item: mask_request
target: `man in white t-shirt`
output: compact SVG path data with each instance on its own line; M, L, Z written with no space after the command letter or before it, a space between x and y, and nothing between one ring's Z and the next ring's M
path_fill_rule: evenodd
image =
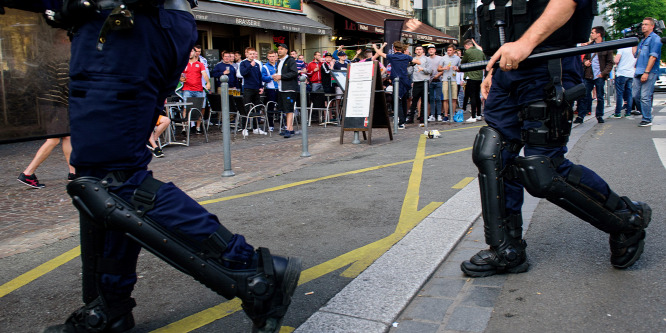
M636 59L634 57L631 46L617 50L617 54L614 58L614 63L617 65L616 70L615 86L616 94L616 106L613 118L622 118L621 110L625 109L625 117L630 117L632 108L632 85L635 68Z

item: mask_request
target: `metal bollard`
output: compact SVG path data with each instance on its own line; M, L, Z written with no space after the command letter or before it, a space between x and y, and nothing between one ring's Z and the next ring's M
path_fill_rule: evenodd
M448 94L449 102L448 100L449 107L448 105L449 113L449 123L452 123L453 116L455 112L453 105L454 105L452 97L452 79L450 75L448 78Z
M429 80L425 80L424 83L424 95L422 103L422 110L421 114L424 121L424 124L426 131L428 127L429 107L428 109L429 87Z
M300 83L300 99L301 109L300 107L301 115L301 121L302 143L302 152L300 157L310 157L311 155L308 151L308 129L307 122L308 124L307 114L308 116L307 107L307 96L306 77L302 75L299 79Z
M394 80L393 84L393 88L394 120L394 129L393 134L397 134L398 130L399 116L399 92L398 94L399 88L399 79L397 76Z
M606 106L611 106L611 98L612 92L611 87L612 87L610 78L607 80L606 81Z
M220 77L221 87L221 91L222 119L223 126L222 130L223 134L223 144L224 166L224 170L221 177L230 177L236 175L232 170L231 163L230 142L231 138L230 131L229 99L229 91L228 76L224 75Z

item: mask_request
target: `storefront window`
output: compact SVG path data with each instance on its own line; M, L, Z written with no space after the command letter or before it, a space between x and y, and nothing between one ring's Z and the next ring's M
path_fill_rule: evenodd
M69 125L67 111L67 77L70 52L70 43L65 31L60 29L54 29L47 25L40 14L8 9L0 22L0 120L3 129L0 133L0 141L18 140L41 137L55 136L69 132Z

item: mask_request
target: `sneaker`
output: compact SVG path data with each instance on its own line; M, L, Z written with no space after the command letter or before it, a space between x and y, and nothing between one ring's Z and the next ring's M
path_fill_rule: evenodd
M429 115L428 121L430 122L434 122L435 121L435 117L431 115L430 117Z
M599 124L600 123L605 123L604 119L601 117L596 117L596 118Z
M482 119L482 117L481 116L477 116L476 119L477 121L481 121Z
M577 118L572 122L575 124L582 124L583 122L583 118L579 117L575 117Z
M247 129L243 129L242 132L243 137L247 137L249 134Z
M274 127L269 127L268 131L269 129L269 132L273 132L274 131Z
M624 117L626 119L634 119L633 114L632 116L629 112L628 114L625 114Z
M633 115L641 115L641 112L637 110L632 110L631 113Z
M641 127L647 127L652 126L652 122L645 121L641 121L638 126Z
M293 133L293 131L285 131L283 137L286 139L291 137Z
M437 116L437 121L441 121L440 122L442 121L442 116L440 115Z
M610 117L612 118L622 118L622 115L620 114L615 114Z
M39 183L37 178L35 174L28 176L23 173L21 173L18 178L18 181L24 184L33 188L41 188L45 187L45 185Z
M472 117L468 118L465 122L470 123L476 122L477 120L476 118Z
M267 132L266 132L261 129L258 128L253 130L253 134L256 134L267 135Z
M403 124L399 124L398 127L398 129L405 129L405 125Z
M448 116L444 116L446 117L443 117L443 120L444 122L449 121L449 117Z
M72 181L78 178L79 177L78 174L74 173L68 173L68 178L67 176L68 181Z
M156 158L160 158L164 157L164 154L161 148L158 147L153 150L153 154Z
M201 129L200 128L196 128L196 134L199 135L203 133Z

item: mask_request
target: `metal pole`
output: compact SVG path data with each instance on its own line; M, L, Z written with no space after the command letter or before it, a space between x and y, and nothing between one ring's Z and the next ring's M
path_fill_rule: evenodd
M607 80L606 81L606 106L611 106L611 80L609 79Z
M452 90L452 79L450 75L448 78L448 96L449 102L448 100L449 118L449 123L451 123L455 111L453 107Z
M229 91L228 76L222 75L220 79L221 85L221 92L222 118L223 128L222 126L223 138L224 170L221 177L230 177L236 175L232 170L231 163L230 140L231 140L230 129L229 100Z
M306 106L307 100L306 77L302 75L299 79L300 83L300 99L301 109L300 107L301 115L301 120L302 142L302 152L300 157L310 157L311 155L308 151L308 117L307 104Z
M393 88L394 120L394 129L393 134L397 134L398 130L399 116L399 92L398 94L399 88L399 78L395 77L393 84Z
M426 130L428 129L428 124L429 110L428 106L429 90L429 80L426 80L422 83L424 83L424 96L422 104L422 117L424 121L424 125Z

